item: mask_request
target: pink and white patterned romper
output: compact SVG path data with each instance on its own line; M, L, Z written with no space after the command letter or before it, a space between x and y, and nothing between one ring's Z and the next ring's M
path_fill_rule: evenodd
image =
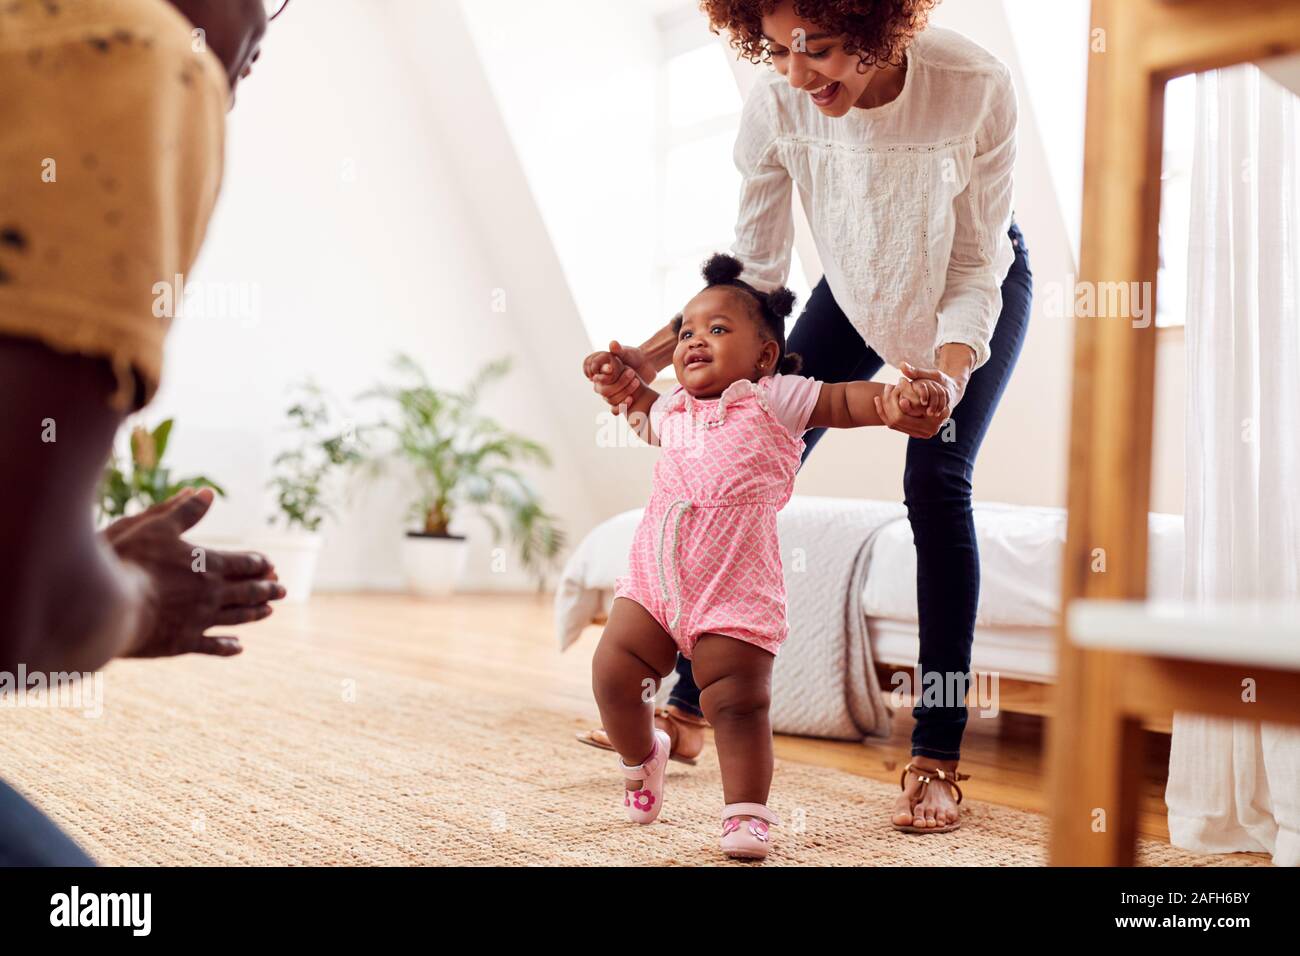
M755 383L744 379L731 384L717 399L695 399L681 385L655 402L650 412L651 429L663 451L654 470L653 490L631 548L628 576L616 580L615 597L626 597L643 606L674 639L682 654L689 659L700 635L711 632L748 642L775 654L788 633L785 586L777 530L777 514L790 498L804 445L802 436L822 383L798 375L770 375Z

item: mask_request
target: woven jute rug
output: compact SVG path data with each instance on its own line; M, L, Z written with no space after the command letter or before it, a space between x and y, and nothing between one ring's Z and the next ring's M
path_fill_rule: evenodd
M639 828L622 819L621 784L612 755L576 744L572 731L586 725L575 717L490 693L366 669L346 655L325 653L303 641L257 642L240 659L116 662L105 672L102 715L92 719L73 709L0 708L0 775L40 806L101 863L129 865L265 865L408 864L529 865L716 864L722 790L712 748L697 768L671 764L665 808L658 824ZM1045 863L1046 822L1041 816L967 799L963 829L950 834L908 838L889 829L882 812L895 791L888 785L830 769L778 761L771 805L782 818L767 865L1033 865ZM1140 850L1146 865L1247 865L1248 857L1193 855L1149 841Z

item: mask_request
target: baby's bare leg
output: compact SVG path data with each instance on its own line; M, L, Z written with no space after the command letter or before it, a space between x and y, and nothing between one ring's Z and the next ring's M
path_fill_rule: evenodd
M592 662L593 691L609 741L628 765L634 766L650 756L654 746L653 729L654 698L661 680L674 669L677 647L672 638L643 606L627 598L619 597L614 600L610 615Z
M722 776L726 804L751 802L767 805L773 769L772 733L769 714L773 655L757 646L723 635L705 634L695 645L692 660L694 678L701 689L701 707L713 728Z

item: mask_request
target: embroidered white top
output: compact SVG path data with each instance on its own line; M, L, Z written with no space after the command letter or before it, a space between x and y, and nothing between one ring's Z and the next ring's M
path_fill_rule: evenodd
M1008 67L960 33L932 26L917 35L908 49L904 86L894 101L872 109L854 108L838 120L823 115L805 94L774 71L759 81L746 99L734 155L743 181L733 254L745 264L743 278L765 291L786 282L793 244L792 185L797 184L832 294L864 339L887 363L933 367L938 346L963 342L976 352L976 368L988 359L990 339L1002 305L1000 287L1015 256L1008 234L1012 208L1012 174L1016 153L1017 100Z

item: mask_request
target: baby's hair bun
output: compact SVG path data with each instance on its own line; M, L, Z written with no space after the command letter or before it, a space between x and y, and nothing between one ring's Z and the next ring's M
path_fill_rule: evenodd
M721 253L715 253L704 264L702 270L703 277L709 286L732 283L743 273L743 264L737 259L729 255Z
M796 294L788 288L782 287L772 291L768 296L768 304L773 313L779 318L784 319L792 313L796 298Z
M798 374L802 371L803 363L802 357L799 353L787 352L781 359L778 365L777 371L782 374L793 375Z

